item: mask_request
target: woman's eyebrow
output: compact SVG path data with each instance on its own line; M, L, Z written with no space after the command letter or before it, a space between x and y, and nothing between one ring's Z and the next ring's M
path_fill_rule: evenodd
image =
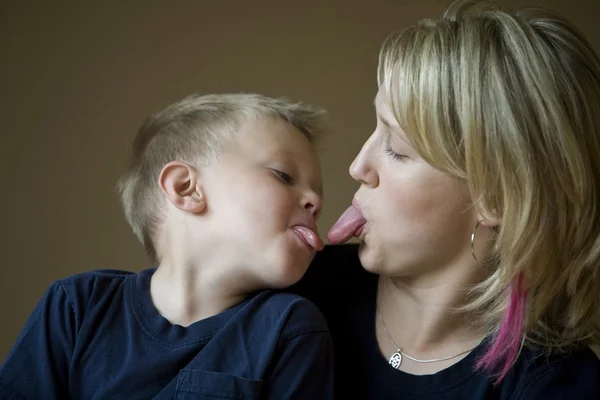
M373 105L374 105L377 117L382 123L384 125L389 128L391 128L391 124L377 112L376 98L374 98L373 101Z
M381 115L377 114L377 116L382 123L384 125L389 128L391 128L391 126L389 122L384 118Z

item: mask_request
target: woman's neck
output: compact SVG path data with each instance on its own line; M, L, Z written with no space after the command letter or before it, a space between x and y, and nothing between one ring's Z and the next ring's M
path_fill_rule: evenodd
M400 347L403 352L414 358L424 360L445 358L457 355L476 347L486 335L485 329L480 322L456 310L467 303L469 286L461 282L475 281L475 276L468 280L455 279L423 280L429 284L422 284L418 280L386 277L382 276L379 281L377 305L376 331L380 349L385 357L389 358ZM404 356L400 369L413 374L428 374L437 372L455 363L464 357L467 353L449 360L431 363L417 363Z

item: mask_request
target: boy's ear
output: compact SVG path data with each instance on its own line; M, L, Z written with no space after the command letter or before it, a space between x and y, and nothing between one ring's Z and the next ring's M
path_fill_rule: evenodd
M164 166L159 176L158 183L161 189L171 203L180 210L196 214L205 210L206 206L206 200L201 186L199 183L199 174L197 170L189 164L178 161L172 161Z

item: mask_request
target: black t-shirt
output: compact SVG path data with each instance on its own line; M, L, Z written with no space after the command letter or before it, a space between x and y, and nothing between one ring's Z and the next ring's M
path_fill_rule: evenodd
M329 246L317 256L303 280L292 289L314 301L322 310L327 320L333 339L334 353L336 398L345 399L523 399L600 399L600 361L588 347L582 347L565 356L543 357L540 351L524 349L511 371L498 386L494 386L491 378L475 370L475 362L485 349L482 344L463 359L446 369L432 375L413 375L393 369L381 353L375 338L377 275L366 272L359 264L356 245Z
M150 293L150 282L154 268L136 274L123 271L94 271L76 275L56 282L47 291L32 314L7 358L0 367L0 399L223 399L332 399L333 375L330 338L326 322L314 304L293 294L264 290L223 312L186 327L172 324L158 313L153 304Z

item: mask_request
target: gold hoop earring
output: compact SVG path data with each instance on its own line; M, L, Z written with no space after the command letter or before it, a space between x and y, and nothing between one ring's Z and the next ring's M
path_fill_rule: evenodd
M477 230L479 226L483 221L484 220L479 220L475 226L471 236L471 250L472 256L477 263L481 265L486 265L490 263L494 258L493 254L489 259L484 262L482 262L478 260L475 254L474 247L475 237ZM494 229L497 233L497 230L494 226Z

